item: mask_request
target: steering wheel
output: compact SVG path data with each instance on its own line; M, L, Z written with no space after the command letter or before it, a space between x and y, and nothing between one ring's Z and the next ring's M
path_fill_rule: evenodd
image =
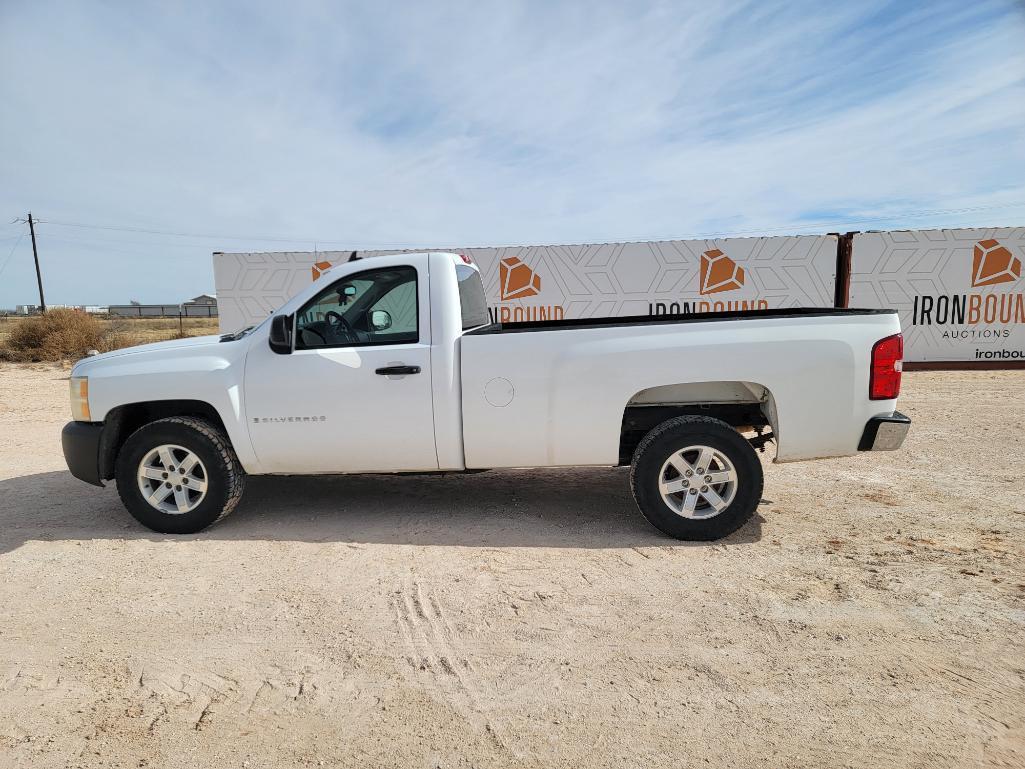
M357 337L352 327L342 315L333 310L325 313L324 319L333 330L342 332L348 341L354 341Z

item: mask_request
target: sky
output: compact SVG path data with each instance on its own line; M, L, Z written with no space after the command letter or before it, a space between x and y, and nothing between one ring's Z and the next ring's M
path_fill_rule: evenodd
M28 227L14 220L33 212L48 303L178 302L214 288L211 252L548 244L858 230L1025 224L1025 4L1021 0L845 3L758 2L260 2L216 3L0 1L0 308L37 301Z

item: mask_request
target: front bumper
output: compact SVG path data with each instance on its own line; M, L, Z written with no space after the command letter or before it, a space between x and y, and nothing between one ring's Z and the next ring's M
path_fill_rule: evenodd
M890 416L873 418L867 423L858 447L859 451L895 450L900 448L909 430L911 423L910 418L900 412L895 412Z
M68 422L62 430L61 439L65 460L72 475L88 483L102 487L104 485L100 477L99 464L99 449L103 427L101 423Z

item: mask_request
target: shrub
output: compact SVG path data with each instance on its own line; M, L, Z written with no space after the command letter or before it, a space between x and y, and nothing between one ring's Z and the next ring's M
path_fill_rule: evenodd
M90 349L105 352L146 343L188 338L201 334L217 333L216 320L186 319L183 328L178 319L130 319L120 318L100 319L77 310L60 309L48 311L45 315L3 320L0 324L0 361L25 362L37 362L81 359ZM2 337L7 327L11 329L6 340Z
M104 328L100 344L96 348L100 353L133 346L144 342L131 328L132 321L116 318L104 323Z
M4 344L3 357L15 361L52 361L81 358L90 350L104 347L104 328L98 320L80 311L69 309L56 309L34 317L26 318L13 329Z

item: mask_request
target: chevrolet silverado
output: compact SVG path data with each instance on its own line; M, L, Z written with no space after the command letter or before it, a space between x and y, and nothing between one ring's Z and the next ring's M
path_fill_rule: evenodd
M74 365L70 380L72 415L61 436L67 465L75 476L96 486L113 479L123 504L140 523L162 533L190 533L204 529L235 509L249 474L454 472L501 468L630 465L633 496L645 519L672 538L703 540L720 538L744 525L760 502L764 472L755 450L774 440L777 463L899 448L911 421L896 410L903 350L897 313L886 310L796 309L490 324L481 274L469 258L456 253L424 253L374 257L335 266L257 327L232 334L137 346L87 358Z

